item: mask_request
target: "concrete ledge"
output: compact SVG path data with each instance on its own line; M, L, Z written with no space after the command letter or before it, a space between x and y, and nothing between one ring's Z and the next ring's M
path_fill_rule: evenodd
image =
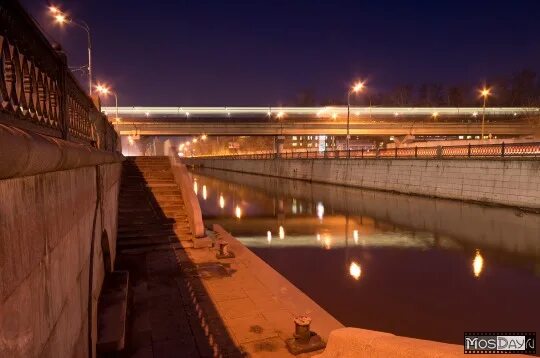
M325 351L313 358L349 358L368 357L381 358L392 357L415 358L427 358L462 357L464 354L464 349L462 345L457 345L424 340L410 338L392 335L392 334L355 328L341 328L331 332ZM517 357L525 357L525 355L517 355L499 354L496 356Z
M268 290L278 301L282 308L297 315L306 314L312 317L312 330L320 335L324 340L328 339L331 331L343 327L343 325L308 296L294 285L225 230L220 225L214 224L213 229L220 238L227 241L230 249L236 256L235 260L242 263ZM294 324L292 320L284 322L280 321L272 322L284 332L290 332L287 336L291 337L294 330Z
M177 160L176 156L170 155L171 170L175 181L180 188L184 202L185 207L189 218L190 227L195 238L202 238L206 237L206 233L198 200L192 189L191 182L186 166ZM203 246L194 243L194 247L209 247L211 242L207 241Z
M64 140L30 132L25 130L0 124L0 179L28 176L44 173L109 163L121 162L124 158L120 153L104 151L85 145L69 142Z

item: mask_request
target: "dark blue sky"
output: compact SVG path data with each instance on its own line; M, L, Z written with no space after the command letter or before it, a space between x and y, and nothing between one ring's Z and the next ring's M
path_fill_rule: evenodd
M291 101L298 93L308 89L314 91L319 99L338 98L347 90L347 86L356 78L367 78L371 92L380 91L408 83L439 82L446 84L479 84L497 76L508 75L526 67L540 72L540 0L484 1L479 0L433 1L341 1L291 0L287 1L227 0L220 1L186 0L168 1L88 0L72 1L62 0L56 3L75 17L86 20L92 29L94 48L94 76L113 85L118 92L121 105L274 105ZM57 29L47 17L45 0L21 0L52 37L61 43L67 51L71 66L86 63L85 34L77 28Z

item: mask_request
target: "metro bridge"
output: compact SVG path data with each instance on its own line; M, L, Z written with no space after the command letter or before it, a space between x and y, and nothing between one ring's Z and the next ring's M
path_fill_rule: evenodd
M116 127L121 135L198 135L202 133L209 135L346 135L347 106L328 106L326 107L119 107ZM533 134L538 126L540 115L540 108L491 107L487 108L477 107L456 108L450 107L350 107L350 135L477 135L481 133L483 113L485 117L485 134L517 136L524 136ZM113 122L116 115L116 107L103 107L105 112Z

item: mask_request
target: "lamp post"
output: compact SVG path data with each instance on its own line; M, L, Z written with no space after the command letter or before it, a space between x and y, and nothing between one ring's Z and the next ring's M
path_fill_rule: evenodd
M365 88L364 82L358 82L348 91L347 98L347 126L346 130L347 134L346 139L346 147L347 153L349 153L350 135L350 100L351 94L360 92L361 91Z
M87 35L88 64L88 78L89 94L91 97L93 87L92 86L92 47L91 40L90 29L87 23L80 20L76 21L63 12L58 8L52 5L49 9L56 22L61 25L64 24L72 24L86 31Z
M489 88L484 87L481 91L480 89L480 94L483 98L483 107L482 116L481 135L481 140L484 140L485 119L485 110L487 98L490 94L491 96L491 89Z
M118 98L116 92L111 90L108 86L102 84L98 84L96 87L96 91L101 94L106 95L104 96L111 94L114 96L115 100L115 107L116 113L115 122L118 123L120 119L119 117L118 102Z

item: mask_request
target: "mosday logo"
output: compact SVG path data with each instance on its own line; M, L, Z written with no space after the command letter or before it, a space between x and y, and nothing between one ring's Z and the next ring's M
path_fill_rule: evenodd
M466 332L464 336L464 353L469 354L509 353L532 354L536 353L536 332Z

